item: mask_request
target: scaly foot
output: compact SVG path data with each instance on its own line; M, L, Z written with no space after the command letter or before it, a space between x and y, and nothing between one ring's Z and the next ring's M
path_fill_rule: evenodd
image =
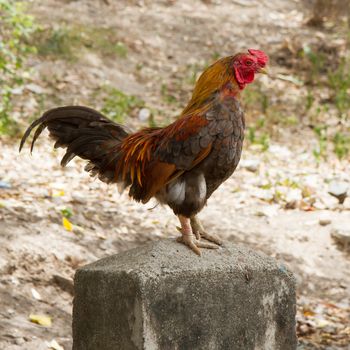
M186 245L198 255L201 256L201 252L199 248L216 249L218 249L218 246L214 244L197 240L193 234L190 235L184 234L182 236L177 238L177 241Z
M201 252L199 248L216 249L218 249L218 246L212 243L200 241L201 240L196 239L192 232L192 228L190 223L190 219L179 215L179 219L181 224L181 230L182 236L177 239L177 241L186 245L198 255L201 256Z
M193 217L192 217L190 221L193 234L196 236L197 240L200 240L198 239L203 238L218 245L222 245L222 240L215 235L210 234L205 231L201 223L197 217L195 216Z

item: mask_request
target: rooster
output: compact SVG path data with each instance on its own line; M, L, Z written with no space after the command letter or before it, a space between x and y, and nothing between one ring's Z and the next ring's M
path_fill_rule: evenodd
M152 198L163 204L168 205L179 218L181 235L177 240L186 245L197 254L201 256L200 248L216 249L223 243L218 237L205 231L197 216L213 193L236 169L241 156L245 124L244 115L239 102L239 94L248 84L253 82L256 73L265 73L265 67L268 62L268 57L263 51L250 49L245 53L241 53L220 59L208 67L199 78L195 86L191 99L177 120L166 127L145 128L135 133L128 133L123 126L110 120L100 113L90 108L81 106L68 106L51 109L30 125L23 136L20 145L20 151L32 130L36 127L31 146L32 151L36 140L44 129L48 128L50 135L55 141L54 148L65 147L66 152L61 161L61 166L66 166L76 155L88 161L85 170L105 183L116 183L121 190L128 188L130 197L139 202L146 203Z

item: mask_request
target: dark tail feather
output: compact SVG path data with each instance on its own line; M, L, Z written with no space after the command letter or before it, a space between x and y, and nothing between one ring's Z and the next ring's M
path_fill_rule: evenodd
M52 109L47 111L38 119L33 122L26 131L22 137L19 150L21 151L26 140L32 131L35 127L39 126L35 133L32 143L33 147L36 140L40 135L43 130L48 127L50 122L54 123L58 121L63 123L68 124L79 126L79 124L83 123L85 124L98 121L114 125L121 127L121 126L111 121L105 117L100 113L90 108L81 106L66 106Z
M45 128L48 128L50 135L55 141L55 148L61 147L67 149L65 154L61 161L61 165L66 166L76 155L89 161L86 169L92 175L98 175L101 180L105 182L117 182L115 171L116 165L120 156L120 143L128 134L122 126L108 119L98 112L90 108L79 106L66 106L52 109L44 113L41 118L34 121L25 132L21 140L19 150L21 151L26 140L29 136L32 130L37 127L35 131L31 145L31 153L37 139Z

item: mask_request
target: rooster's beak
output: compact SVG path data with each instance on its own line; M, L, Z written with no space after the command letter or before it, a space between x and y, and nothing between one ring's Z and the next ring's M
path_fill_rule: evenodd
M268 70L265 68L260 68L258 71L258 73L264 74L268 75Z

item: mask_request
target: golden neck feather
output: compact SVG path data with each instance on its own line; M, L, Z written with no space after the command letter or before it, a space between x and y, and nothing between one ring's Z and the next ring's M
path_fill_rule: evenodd
M221 59L217 61L210 66L202 73L197 82L193 91L191 99L183 111L181 115L182 116L190 114L193 114L197 111L203 108L203 104L205 104L209 99L209 98L222 88L228 83L230 82L237 86L237 93L239 92L239 88L237 83L234 77L233 69L231 68L232 56Z

